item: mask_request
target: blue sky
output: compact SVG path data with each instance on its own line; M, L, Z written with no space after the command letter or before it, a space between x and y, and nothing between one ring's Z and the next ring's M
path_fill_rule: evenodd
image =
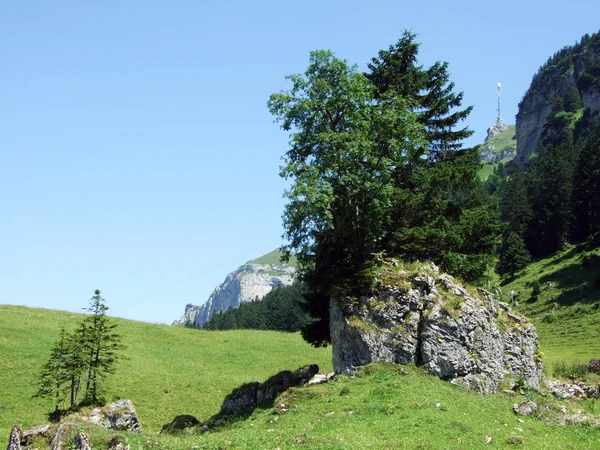
M145 321L169 323L180 316L187 303L201 304L227 273L242 263L280 246L284 182L278 178L278 168L288 140L265 108L269 94L288 87L283 76L305 70L310 49L329 49L362 68L377 51L394 43L406 28L418 34L421 44L420 61L426 65L442 59L450 63L451 78L465 94L465 104L476 106L466 124L476 132L469 144L481 143L496 114L496 82L503 83L503 118L513 124L518 103L539 66L556 51L599 28L600 2L504 2L392 1L214 2L188 1L31 2L3 0L0 9L0 303L35 306L76 311L86 306L95 288L101 288L113 315Z

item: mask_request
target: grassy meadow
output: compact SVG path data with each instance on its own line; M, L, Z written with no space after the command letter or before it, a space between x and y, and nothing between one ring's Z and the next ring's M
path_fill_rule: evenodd
M508 300L511 291L516 292L519 305L516 309L531 319L538 329L539 340L549 372L553 372L551 367L561 361L574 362L587 362L593 358L600 358L600 283L600 248L590 251L582 251L581 247L572 246L548 258L537 261L531 264L511 282L502 287L504 300ZM539 285L540 291L536 298L533 292L535 284Z
M331 371L331 348L315 349L304 343L299 334L243 330L219 332L188 329L115 319L123 336L127 358L119 363L116 373L106 385L107 399L128 398L132 400L142 423L144 433L127 435L132 449L322 449L386 448L415 449L476 449L480 448L583 449L600 448L600 430L589 425L558 426L559 407L565 406L571 411L600 416L600 400L562 401L530 391L515 395L500 394L483 396L425 374L421 368L381 364L368 366L355 377L340 376L326 385L290 389L277 400L276 405L284 403L290 410L278 415L273 407L255 410L249 417L202 434L196 431L174 436L157 434L162 426L178 414L191 414L204 421L217 412L225 395L244 382L265 380L279 371L316 362L323 371ZM503 299L507 300L511 289L517 293L518 310L530 317L537 327L548 375L558 363L586 362L593 358L600 358L600 272L600 249L585 253L581 248L572 247L549 258L535 262L503 287ZM53 408L48 402L30 398L36 392L35 373L45 361L62 325L72 330L82 316L66 312L0 305L0 446L6 444L11 425L21 423L25 428L47 422L46 414ZM528 400L551 405L543 417L521 417L514 414L512 404ZM93 448L105 448L107 440L117 433L82 426L91 436Z
M235 331L205 331L115 319L126 347L126 359L118 363L116 374L109 378L106 388L107 398L127 398L133 401L145 432L156 433L177 414L191 414L203 420L218 412L223 398L234 388L245 382L265 379L281 370L297 368L307 364L318 364L323 371L331 371L331 349L314 349L303 341L299 334L264 331L241 330ZM0 305L0 447L6 444L11 426L17 423L27 427L47 422L46 414L53 407L48 401L30 398L36 391L36 373L46 360L62 325L69 331L75 327L81 316L67 312Z

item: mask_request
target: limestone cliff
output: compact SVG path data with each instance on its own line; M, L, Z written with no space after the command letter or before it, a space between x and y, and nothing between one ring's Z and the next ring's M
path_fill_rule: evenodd
M485 291L470 290L459 284L449 275L440 273L434 264L406 267L393 260L385 262L376 276L379 285L370 295L359 298L340 298L330 301L330 327L334 369L338 372L352 373L358 365L384 361L405 364L412 362L425 367L431 374L485 393L495 392L504 376L511 375L516 379L521 377L531 387L538 388L543 375L535 327L522 316L513 312L507 304L495 300L492 294Z
M506 125L500 122L489 128L487 132L487 136L484 142L479 149L480 160L487 163L496 163L506 161L515 157L516 151L515 125Z
M172 325L188 325L201 328L211 318L215 311L224 311L231 307L237 307L240 303L249 302L263 297L277 286L286 286L292 284L295 269L293 264L279 264L277 258L270 257L277 251L240 266L234 271L228 274L223 283L217 286L211 294L206 302L198 306L188 304L182 317Z
M537 151L540 140L547 131L549 121L554 113L561 110L569 112L568 106L563 102L574 95L581 100L576 102L578 110L572 112L576 120L580 120L582 116L594 120L600 110L600 32L591 36L587 35L582 38L581 42L573 46L564 48L558 52L545 63L534 77L530 86L519 105L516 124L516 132L517 148L516 161L521 165L526 164L530 157Z

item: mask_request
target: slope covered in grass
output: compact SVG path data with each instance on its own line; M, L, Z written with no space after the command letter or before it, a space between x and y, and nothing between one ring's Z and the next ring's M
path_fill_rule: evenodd
M131 399L136 407L144 429L149 432L158 432L163 424L169 422L175 415L186 413L201 417L207 417L217 412L225 395L244 382L265 379L279 371L287 369L293 370L306 364L317 364L324 370L331 370L331 349L314 349L302 340L299 334L250 330L228 331L204 331L114 319L126 348L125 355L127 359L118 363L116 374L107 382L106 391L109 400L115 397ZM36 391L35 374L46 360L62 325L69 331L75 327L81 316L67 312L0 305L0 446L5 445L12 425L20 423L27 427L47 422L45 414L53 408L48 401L30 398Z
M277 265L282 264L280 260L282 254L279 249L276 249L258 258L248 261L248 264L258 264L273 265ZM287 264L293 267L296 267L296 258L293 254Z
M588 252L579 247L573 246L550 257L532 263L516 278L502 288L504 299L508 299L512 290L517 294L518 310L528 316L538 328L540 346L545 354L545 360L551 365L561 360L586 362L593 358L600 358L600 248ZM535 295L534 286L539 286L539 295Z

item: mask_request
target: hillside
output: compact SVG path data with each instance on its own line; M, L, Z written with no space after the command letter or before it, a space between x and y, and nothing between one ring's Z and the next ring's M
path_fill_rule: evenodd
M298 334L247 330L220 332L212 332L114 319L127 347L125 353L127 359L118 363L117 371L107 384L107 398L128 398L132 400L141 419L143 429L150 434L158 432L162 425L181 412L207 418L218 409L223 397L235 387L250 380L267 378L280 370L297 368L306 364L316 363L324 370L331 370L331 353L329 349L314 349L304 342ZM67 312L0 305L0 447L4 446L12 425L20 423L27 427L47 422L45 415L52 407L47 402L30 398L36 392L35 374L46 360L62 325L69 331L82 315Z
M600 282L600 248L590 251L582 251L582 247L573 246L550 257L536 261L525 268L519 276L502 287L504 299L508 300L511 291L517 292L518 310L528 316L534 323L538 329L540 344L545 353L545 359L551 365L562 360L568 360L586 362L593 358L600 358ZM538 299L534 294L534 285L539 287Z
M523 401L554 402L528 391L518 396L503 394L484 396L425 374L422 369L411 366L372 365L362 369L356 377L338 376L334 381L324 385L292 389L279 398L276 405L283 403L287 406L275 414L272 407L257 409L248 417L208 433L174 436L156 435L161 426L178 414L189 413L204 421L217 411L224 396L241 383L257 379L264 380L281 369L292 369L309 362L319 364L322 370L330 370L328 349L314 349L301 341L299 335L268 332L211 332L133 322L115 319L125 337L128 360L121 362L115 375L108 385L108 397L132 398L145 431L138 435L126 435L135 449L241 448L245 449L286 448L344 449L349 448L481 448L490 436L492 447L503 448L509 444L523 442L526 448L546 449L551 441L554 448L591 449L600 446L600 434L590 426L553 426L533 417L519 417L512 412L512 404ZM18 422L26 427L45 422L44 413L50 406L31 399L33 374L42 363L60 326L72 323L78 317L62 312L0 305L0 350L2 382L0 386L0 445L5 445L11 425ZM93 448L104 448L108 438L115 434L89 427L82 427L90 434ZM592 411L597 408L597 401L577 403L565 401L560 405ZM553 424L559 403L554 403L545 418Z
M517 144L515 135L516 131L516 125L506 125L507 129L497 134L489 135L479 149L480 153L480 157L483 162L490 163L506 162L515 156Z
M280 262L281 252L277 249L253 260L249 261L228 274L223 282L216 287L205 302L199 305L187 304L181 318L172 324L201 328L218 311L225 311L230 308L262 298L273 289L279 286L289 286L293 281L293 276L296 265L295 257L291 258L289 263L285 264Z
M520 103L516 123L517 150L516 161L521 165L525 165L534 153L538 151L538 144L543 137L554 132L552 122L557 115L569 120L577 135L586 134L590 127L596 120L600 111L600 33L582 36L579 44L567 46L557 52L545 62L534 76L531 84Z

